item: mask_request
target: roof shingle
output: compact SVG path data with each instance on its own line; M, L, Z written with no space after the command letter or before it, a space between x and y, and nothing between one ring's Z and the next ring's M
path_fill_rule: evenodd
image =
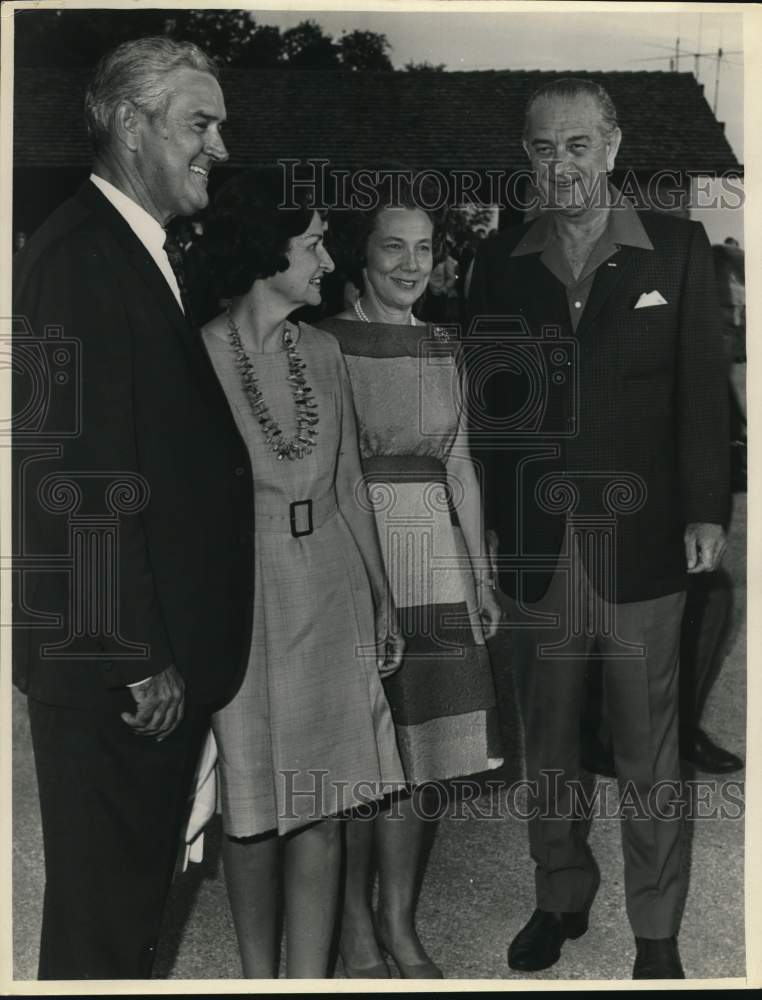
M598 73L527 71L492 71L425 73L378 73L224 70L221 77L229 116L225 136L231 154L230 165L256 167L273 164L277 159L328 159L336 168L356 168L395 160L416 169L462 170L521 170L527 163L520 142L525 104L530 94L549 79L561 76L584 76L601 83L614 99L624 136L616 167L636 171L681 170L696 174L744 172L704 97L703 88L691 74L643 71ZM81 112L88 70L18 68L15 73L14 166L86 166L92 159Z

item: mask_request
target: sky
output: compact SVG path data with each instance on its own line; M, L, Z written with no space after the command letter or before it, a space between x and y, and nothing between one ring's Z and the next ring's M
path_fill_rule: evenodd
M678 67L681 72L696 72L711 108L714 102L718 62L707 54L696 60L695 52L715 55L720 47L725 54L720 67L717 118L725 124L728 139L739 160L743 161L743 30L741 14L731 10L716 13L699 9L627 11L622 4L616 12L581 12L577 10L514 12L415 12L412 2L406 12L330 11L308 8L288 11L254 11L257 23L289 28L310 17L336 38L345 30L368 30L385 34L392 46L390 56L395 68L403 68L407 61L445 63L447 70L518 69L668 71L679 39L680 56ZM714 242L732 234L744 244L741 212L707 210L693 214L704 222Z
M690 12L547 13L543 12L469 13L395 13L304 11L288 12L255 11L256 22L288 28L309 17L319 22L328 33L338 36L344 30L369 30L386 34L392 46L391 59L397 69L409 61L445 63L447 69L668 70L679 37L681 52L717 52L718 48L735 53L724 58L720 78L719 118L727 123L728 136L736 154L743 156L742 124L743 50L741 15L736 13L721 14ZM699 79L704 85L711 106L714 96L716 60L705 57L699 60ZM693 72L695 61L692 56L681 55L678 69Z

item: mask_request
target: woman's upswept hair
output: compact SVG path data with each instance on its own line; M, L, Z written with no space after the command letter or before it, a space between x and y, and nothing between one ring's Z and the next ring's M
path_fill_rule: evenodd
M358 288L362 289L362 270L366 262L366 251L369 238L375 227L377 218L382 211L388 208L420 209L430 218L433 228L433 255L436 263L446 255L445 231L447 214L445 209L432 209L427 206L437 203L439 193L432 181L426 181L424 176L418 184L415 172L398 164L377 169L378 182L371 191L372 207L366 210L335 209L328 213L328 244L335 261L338 273L350 279ZM369 189L364 188L364 194L368 197Z
M217 78L217 69L212 59L193 43L176 41L161 35L124 42L101 59L88 86L85 97L85 112L88 131L96 152L108 145L113 126L113 117L117 107L123 101L130 101L139 109L153 116L161 115L165 109L168 97L167 76L173 70L185 67L208 73Z

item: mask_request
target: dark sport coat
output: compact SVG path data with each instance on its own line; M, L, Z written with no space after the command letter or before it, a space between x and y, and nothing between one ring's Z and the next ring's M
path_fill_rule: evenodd
M501 585L511 595L535 602L545 593L559 556L568 517L587 524L596 541L610 537L603 567L591 566L593 548L587 556L589 573L600 593L619 602L643 600L684 589L687 579L683 535L687 522L725 523L728 511L727 378L710 245L701 225L654 212L637 213L654 249L622 245L610 260L599 267L577 330L573 332L565 286L540 260L540 253L510 256L532 222L483 242L476 257L469 302L472 319L467 341L472 398L471 419L474 454L484 462L487 522L500 535ZM636 309L642 296L657 292L663 303Z
M189 702L221 703L234 692L248 655L253 603L253 491L249 458L197 331L190 327L158 267L128 224L90 181L48 219L14 261L14 583L14 680L31 697L54 704L98 705L111 689L157 674L173 663L185 679ZM38 416L30 402L38 385Z

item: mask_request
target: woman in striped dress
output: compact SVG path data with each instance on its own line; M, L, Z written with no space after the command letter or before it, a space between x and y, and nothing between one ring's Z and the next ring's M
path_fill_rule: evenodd
M468 448L462 375L456 336L448 340L440 328L429 329L414 317L412 307L425 290L433 263L434 220L403 191L399 202L354 217L336 220L335 243L348 259L344 267L362 291L354 306L320 325L339 340L347 364L355 402L364 475L372 501L386 569L406 643L402 669L384 682L409 791L390 800L372 824L361 818L347 823L347 869L340 946L345 972L351 977L388 977L383 951L392 956L403 978L441 978L443 974L426 953L414 928L415 886L420 880L426 819L421 808L424 783L482 772L502 763L493 682L485 640L495 634L500 616L482 535L480 491ZM378 912L372 915L370 898L373 869L379 872Z

